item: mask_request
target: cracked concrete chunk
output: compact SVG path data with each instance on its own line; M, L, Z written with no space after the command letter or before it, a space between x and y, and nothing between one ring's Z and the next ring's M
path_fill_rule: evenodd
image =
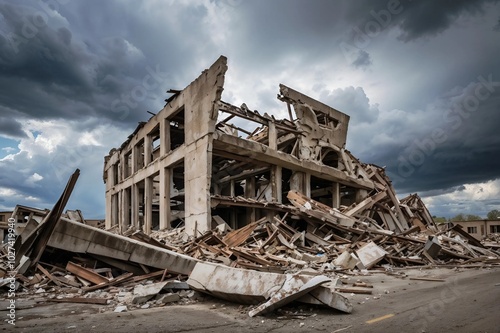
M324 283L331 281L331 279L325 276L316 276L304 281L304 276L292 275L287 274L287 278L280 290L273 294L269 300L250 311L248 316L252 317L258 315L262 315L274 311L274 310L295 300L306 294Z

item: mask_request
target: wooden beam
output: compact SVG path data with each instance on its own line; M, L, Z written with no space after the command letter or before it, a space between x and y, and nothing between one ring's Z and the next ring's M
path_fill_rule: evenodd
M67 264L66 269L67 270L72 273L78 276L95 284L105 283L109 281L106 277L100 275L88 269L69 261Z

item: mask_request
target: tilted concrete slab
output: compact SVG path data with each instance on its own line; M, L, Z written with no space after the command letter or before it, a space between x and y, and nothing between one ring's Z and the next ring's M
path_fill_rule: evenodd
M168 269L170 272L189 275L198 261L194 258L148 244L86 225L68 220L60 219L56 226L54 231L49 240L48 245L55 248L78 253L85 253L108 257L145 265L161 269Z
M282 285L281 289L274 293L270 299L264 303L253 309L249 312L249 316L252 317L269 313L301 297L324 283L331 281L330 278L321 275L312 277L308 276L293 275L287 274L285 283Z
M275 309L296 299L303 302L313 304L324 304L345 312L352 312L352 306L349 301L336 293L330 288L319 286L325 282L332 280L326 276L314 276L302 274L281 274L234 268L218 264L200 262L196 264L187 282L191 288L228 301L246 304L256 304L264 302L261 308L256 309L254 315L266 313ZM321 288L319 292L311 296L312 300L302 299L306 294L315 290ZM327 296L328 292L335 293L331 296Z
M199 262L194 268L187 282L191 288L211 295L215 297L238 303L247 304L257 304L264 301L280 288L286 280L286 276L282 274L256 271L229 267L224 265Z
M310 291L305 295L299 298L298 301L303 303L321 305L325 305L334 309L347 313L351 313L353 309L352 303L344 296L334 290L336 284L332 283L327 283Z

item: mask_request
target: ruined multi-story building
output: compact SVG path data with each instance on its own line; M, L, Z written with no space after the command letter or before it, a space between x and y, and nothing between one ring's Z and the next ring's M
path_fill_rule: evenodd
M375 187L372 177L350 153L344 149L350 116L281 84L278 96L289 116L287 120L250 110L245 104L238 107L221 100L228 60L222 56L182 91L173 91L162 110L138 127L118 149L112 149L105 158L104 179L106 186L106 228L118 225L122 231L134 226L148 233L155 229L167 229L184 223L188 235L198 235L225 221L231 228L238 228L280 210L280 204L290 204L287 194L291 189L333 208L363 201ZM241 125L242 121L256 123L256 130L248 131ZM392 215L402 214L398 205ZM407 224L398 227L405 230Z

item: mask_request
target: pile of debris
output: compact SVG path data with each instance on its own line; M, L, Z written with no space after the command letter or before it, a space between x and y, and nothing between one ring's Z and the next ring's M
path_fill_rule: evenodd
M363 271L377 267L418 265L474 267L500 264L500 255L495 247L488 248L455 225L439 231L418 195L412 195L398 202L381 169L364 165L365 171L381 185L364 200L355 205L334 209L293 190L287 194L292 205L263 202L240 197L228 198L220 196L216 198L222 206L230 200L244 200L253 206L264 205L273 212L272 217L265 217L233 231L217 216L213 216L216 228L196 238L187 238L181 228L156 232L149 236L140 231L129 230L119 235L86 224L82 216L71 211L61 213L76 181L77 173L71 178L67 188L52 210L42 210L23 207L13 216L27 216L17 227L15 269L8 258L9 244L2 246L1 286L10 285L13 272L17 290L23 288L21 294L36 294L48 302L68 302L102 304L116 311L125 311L131 308L162 306L170 302L188 303L200 298L198 291L231 301L259 305L250 309L250 316L266 314L294 300L312 304L322 304L347 313L353 311L349 300L339 292L353 292L354 288L344 288L338 277L340 273L353 274L356 270ZM404 232L388 231L388 226L397 228L402 223L409 223Z
M214 222L219 226L189 241L184 241L182 230L158 231L151 234L170 249L204 261L220 263L234 267L277 272L291 272L306 268L313 269L320 273L341 271L347 269L369 269L380 263L395 266L422 265L467 265L480 262L485 264L498 263L500 255L496 247L487 247L456 225L439 230L420 198L415 193L399 201L383 170L372 165L359 164L375 183L377 188L367 198L356 204L338 209L332 208L294 191L289 191L288 198L293 205L287 205L238 197L214 197L220 206L236 201L245 202L254 207L263 207L274 212L271 217L264 217L241 228L227 232L220 231L230 229L219 216L214 216Z
M103 179L106 184L106 220L88 223L78 210L62 213L80 172L76 170L52 211L19 206L13 214L16 227L8 227L5 244L0 250L0 286L36 292L48 292L47 300L95 303L123 307L162 305L169 301L182 301L182 297L195 298L194 290L232 301L256 305L248 312L251 316L264 314L293 301L324 305L348 313L353 310L337 275L405 267L486 267L500 263L498 241L480 242L457 226L437 226L419 196L414 194L399 201L384 169L375 165L362 163L345 148L349 116L282 84L277 98L286 104L289 118L280 120L250 109L243 103L239 108L221 100L227 58L221 57L184 90L172 90L164 108L147 122L142 122L122 146L105 157ZM237 126L240 120L254 121L259 127L251 132ZM54 297L56 290L68 292Z

